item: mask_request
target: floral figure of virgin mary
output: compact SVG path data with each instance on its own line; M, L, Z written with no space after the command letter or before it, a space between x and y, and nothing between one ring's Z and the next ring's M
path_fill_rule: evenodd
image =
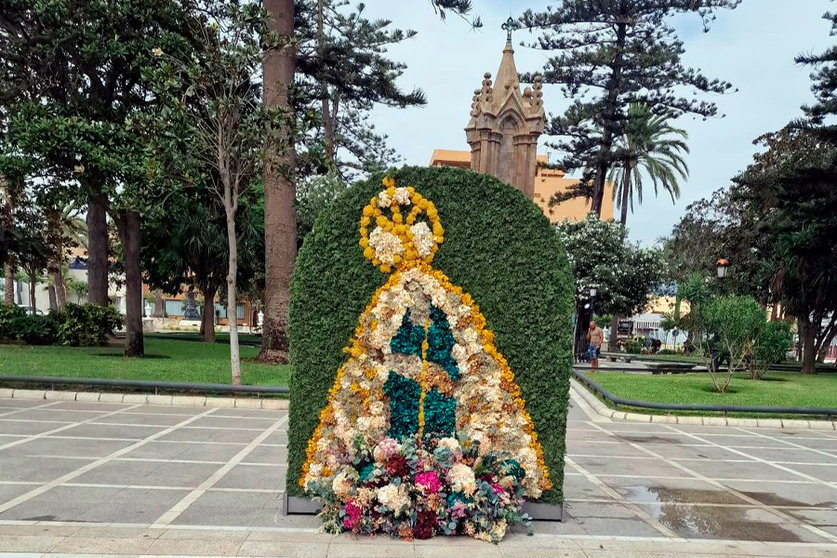
M431 201L421 196L413 187L396 187L392 178L384 179L384 190L370 200L361 217L359 242L366 257L390 278L375 294L359 319L355 333L345 351L350 356L339 370L317 428L309 442L300 484L328 483L352 455L360 440L373 448L381 439L459 438L467 443L478 442L480 453L495 452L512 456L525 473L522 483L528 498L536 498L551 486L542 451L512 371L494 344L493 335L473 298L431 265L433 258L445 236L439 213Z

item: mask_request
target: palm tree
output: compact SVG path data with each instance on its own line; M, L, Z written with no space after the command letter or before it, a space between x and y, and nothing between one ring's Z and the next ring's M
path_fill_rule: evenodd
M660 189L668 192L674 202L680 195L679 178L685 179L689 172L682 154L689 153L689 149L685 141L688 137L686 131L672 126L668 115L655 115L645 103L635 102L629 104L627 126L624 136L619 140L617 146L620 162L611 169L608 179L615 183L614 198L621 210L621 225L625 227L629 205L633 212L634 194L638 203L642 203L643 177L651 179L656 197Z

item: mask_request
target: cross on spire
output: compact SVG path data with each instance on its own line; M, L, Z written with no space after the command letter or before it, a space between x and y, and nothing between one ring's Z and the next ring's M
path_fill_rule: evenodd
M506 22L501 25L501 29L505 30L507 33L507 42L511 42L512 32L514 28L514 21L512 17L509 17Z

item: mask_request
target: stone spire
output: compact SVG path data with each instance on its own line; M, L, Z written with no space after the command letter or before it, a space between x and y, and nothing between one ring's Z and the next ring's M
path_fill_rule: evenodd
M527 87L521 94L518 74L515 64L511 36L512 23L507 22L503 27L508 33L496 79L492 85L491 73L485 73L481 88L475 91L471 107L470 120L465 128L467 141L471 147L471 169L494 175L520 190L532 200L534 189L537 141L544 129L545 119L542 97L542 85L540 77L536 77L532 88Z

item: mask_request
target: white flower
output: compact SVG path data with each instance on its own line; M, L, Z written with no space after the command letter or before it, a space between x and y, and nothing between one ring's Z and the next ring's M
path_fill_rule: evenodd
M390 265L394 264L394 256L398 255L402 257L405 251L402 241L396 236L391 233L384 230L379 227L375 227L369 237L369 246L375 250L376 257L382 262Z
M409 193L406 187L399 187L395 189L395 193L394 197L398 204L402 206L410 205L410 200Z
M413 242L418 254L422 258L427 257L431 252L436 243L432 232L429 228L426 222L422 221L411 226L410 229L413 235Z
M473 494L476 489L476 480L472 469L468 466L459 462L451 468L447 474L448 479L451 483L453 491L461 491L467 496Z
M378 489L377 496L379 502L394 512L396 518L410 505L410 499L408 495L404 484L397 486L389 484Z
M163 51L160 47L156 47L152 49L152 54L156 57L158 58L162 56L163 55Z
M74 166L74 172L77 174L83 174L85 170L85 169L84 165L80 164Z
M392 200L385 190L379 193L377 197L378 197L378 203L379 207L384 208L388 208L391 206Z

